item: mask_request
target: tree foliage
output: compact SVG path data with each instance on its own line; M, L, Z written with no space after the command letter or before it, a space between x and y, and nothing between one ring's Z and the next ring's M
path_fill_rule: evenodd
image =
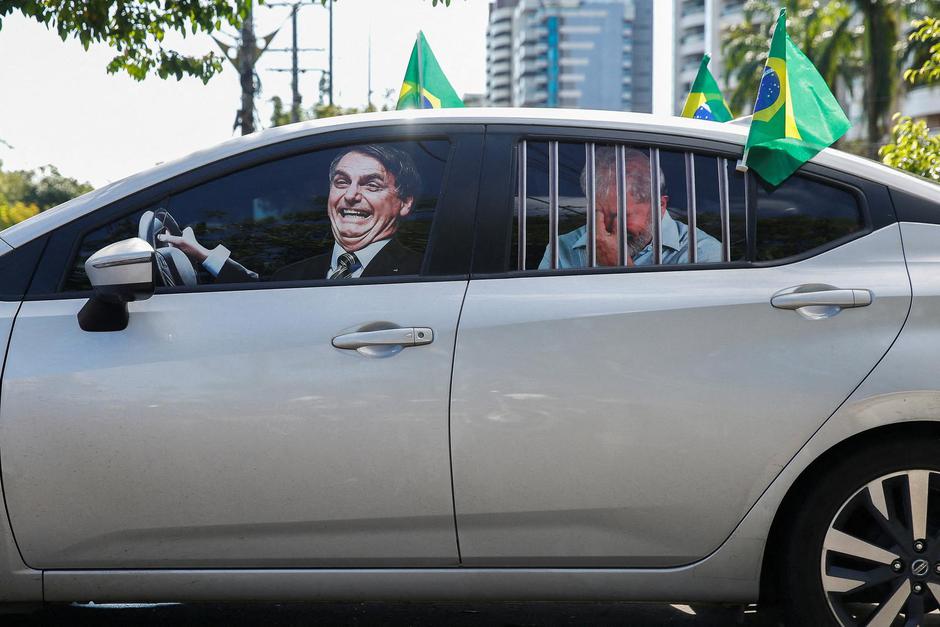
M33 170L25 170L3 171L0 161L0 228L5 228L49 208L50 208L94 189L90 184L80 182L73 178L63 176L54 166L49 165Z
M891 141L879 150L879 155L885 164L940 182L940 135L932 135L924 120L919 121L895 113ZM910 36L911 41L927 45L926 54L916 56L917 61L914 66L905 71L904 78L914 84L926 86L940 84L940 20L929 17L912 21L914 30Z
M931 179L940 183L940 136L932 136L924 121L916 121L909 117L896 114L891 143L882 147L879 152L883 162L888 165Z
M889 113L894 110L899 90L896 76L917 48L908 42L901 24L912 17L915 10L940 11L940 2L932 0L836 0L821 3L815 0L787 0L782 3L788 10L788 34L817 67L840 101L860 83L863 88L862 98L869 148L866 153L874 157L874 148L884 140L889 122ZM739 109L751 106L758 87L769 44L770 34L778 7L778 3L767 0L749 0L744 6L744 20L729 29L724 39L723 50L737 84L730 97L732 107Z
M308 109L301 109L298 121L305 121L315 119L333 117L352 114L374 112L379 110L374 104L363 107L342 107L338 105L332 105L321 102ZM285 108L283 100L279 96L275 96L270 99L273 108L270 122L272 127L281 126L292 123L291 119L290 110ZM387 106L383 106L382 110L387 110Z
M836 0L821 4L812 0L788 0L782 4L788 9L788 32L796 45L808 56L837 95L839 90L850 90L855 79L864 69L858 30L850 27L852 8L847 0ZM735 86L728 93L729 103L735 112L750 113L766 61L773 30L780 4L772 0L750 0L743 6L743 20L729 27L723 38L722 48L729 77L734 78Z
M211 33L227 26L238 28L251 9L252 0L81 0L0 0L0 30L5 16L15 12L39 22L56 31L63 41L73 36L87 49L93 43L107 43L117 54L106 67L109 73L123 72L140 81L152 72L163 78L193 76L206 82L222 69L222 57L212 52L195 56L182 54L167 47L163 41L168 33L176 33L184 37L201 33ZM432 5L449 5L452 0L431 0Z
M39 213L39 209L37 205L33 204L27 204L20 201L13 202L12 204L7 204L0 200L0 230L4 229Z
M908 36L914 48L921 52L920 58L915 60L915 66L904 71L904 78L912 84L917 85L931 84L940 82L940 18L926 17L912 22L913 32Z

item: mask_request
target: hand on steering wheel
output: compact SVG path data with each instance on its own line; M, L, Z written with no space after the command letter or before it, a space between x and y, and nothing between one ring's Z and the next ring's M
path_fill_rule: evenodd
M164 242L180 250L197 263L203 262L209 255L211 251L207 249L198 242L191 227L187 227L183 230L181 235L173 235L167 232L158 234L156 237L160 242Z

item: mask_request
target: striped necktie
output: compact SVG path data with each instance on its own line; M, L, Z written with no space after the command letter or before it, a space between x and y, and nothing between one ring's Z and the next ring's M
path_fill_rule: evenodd
M329 275L329 279L348 278L362 266L354 253L345 252L338 257L337 262L337 269Z

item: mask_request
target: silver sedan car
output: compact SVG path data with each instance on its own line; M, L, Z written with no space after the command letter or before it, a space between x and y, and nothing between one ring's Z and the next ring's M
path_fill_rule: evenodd
M279 128L238 139L111 184L0 232L0 323L4 360L0 393L0 462L5 509L0 517L0 601L61 601L410 599L648 600L754 602L781 607L789 625L918 625L940 605L940 186L835 150L825 150L776 189L738 167L747 127L647 115L580 111L471 109L348 116Z

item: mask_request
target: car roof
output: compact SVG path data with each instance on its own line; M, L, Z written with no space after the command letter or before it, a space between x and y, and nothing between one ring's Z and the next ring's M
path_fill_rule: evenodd
M245 136L237 137L178 159L161 164L89 192L0 232L0 240L16 248L75 219L127 196L202 166L262 147L285 141L338 130L399 125L472 124L502 124L626 130L711 140L742 146L746 143L748 128L747 124L721 124L672 116L595 110L503 108L467 108L378 112L320 119L268 129ZM812 162L852 173L933 201L940 200L940 187L874 161L832 149L826 149L813 158Z

